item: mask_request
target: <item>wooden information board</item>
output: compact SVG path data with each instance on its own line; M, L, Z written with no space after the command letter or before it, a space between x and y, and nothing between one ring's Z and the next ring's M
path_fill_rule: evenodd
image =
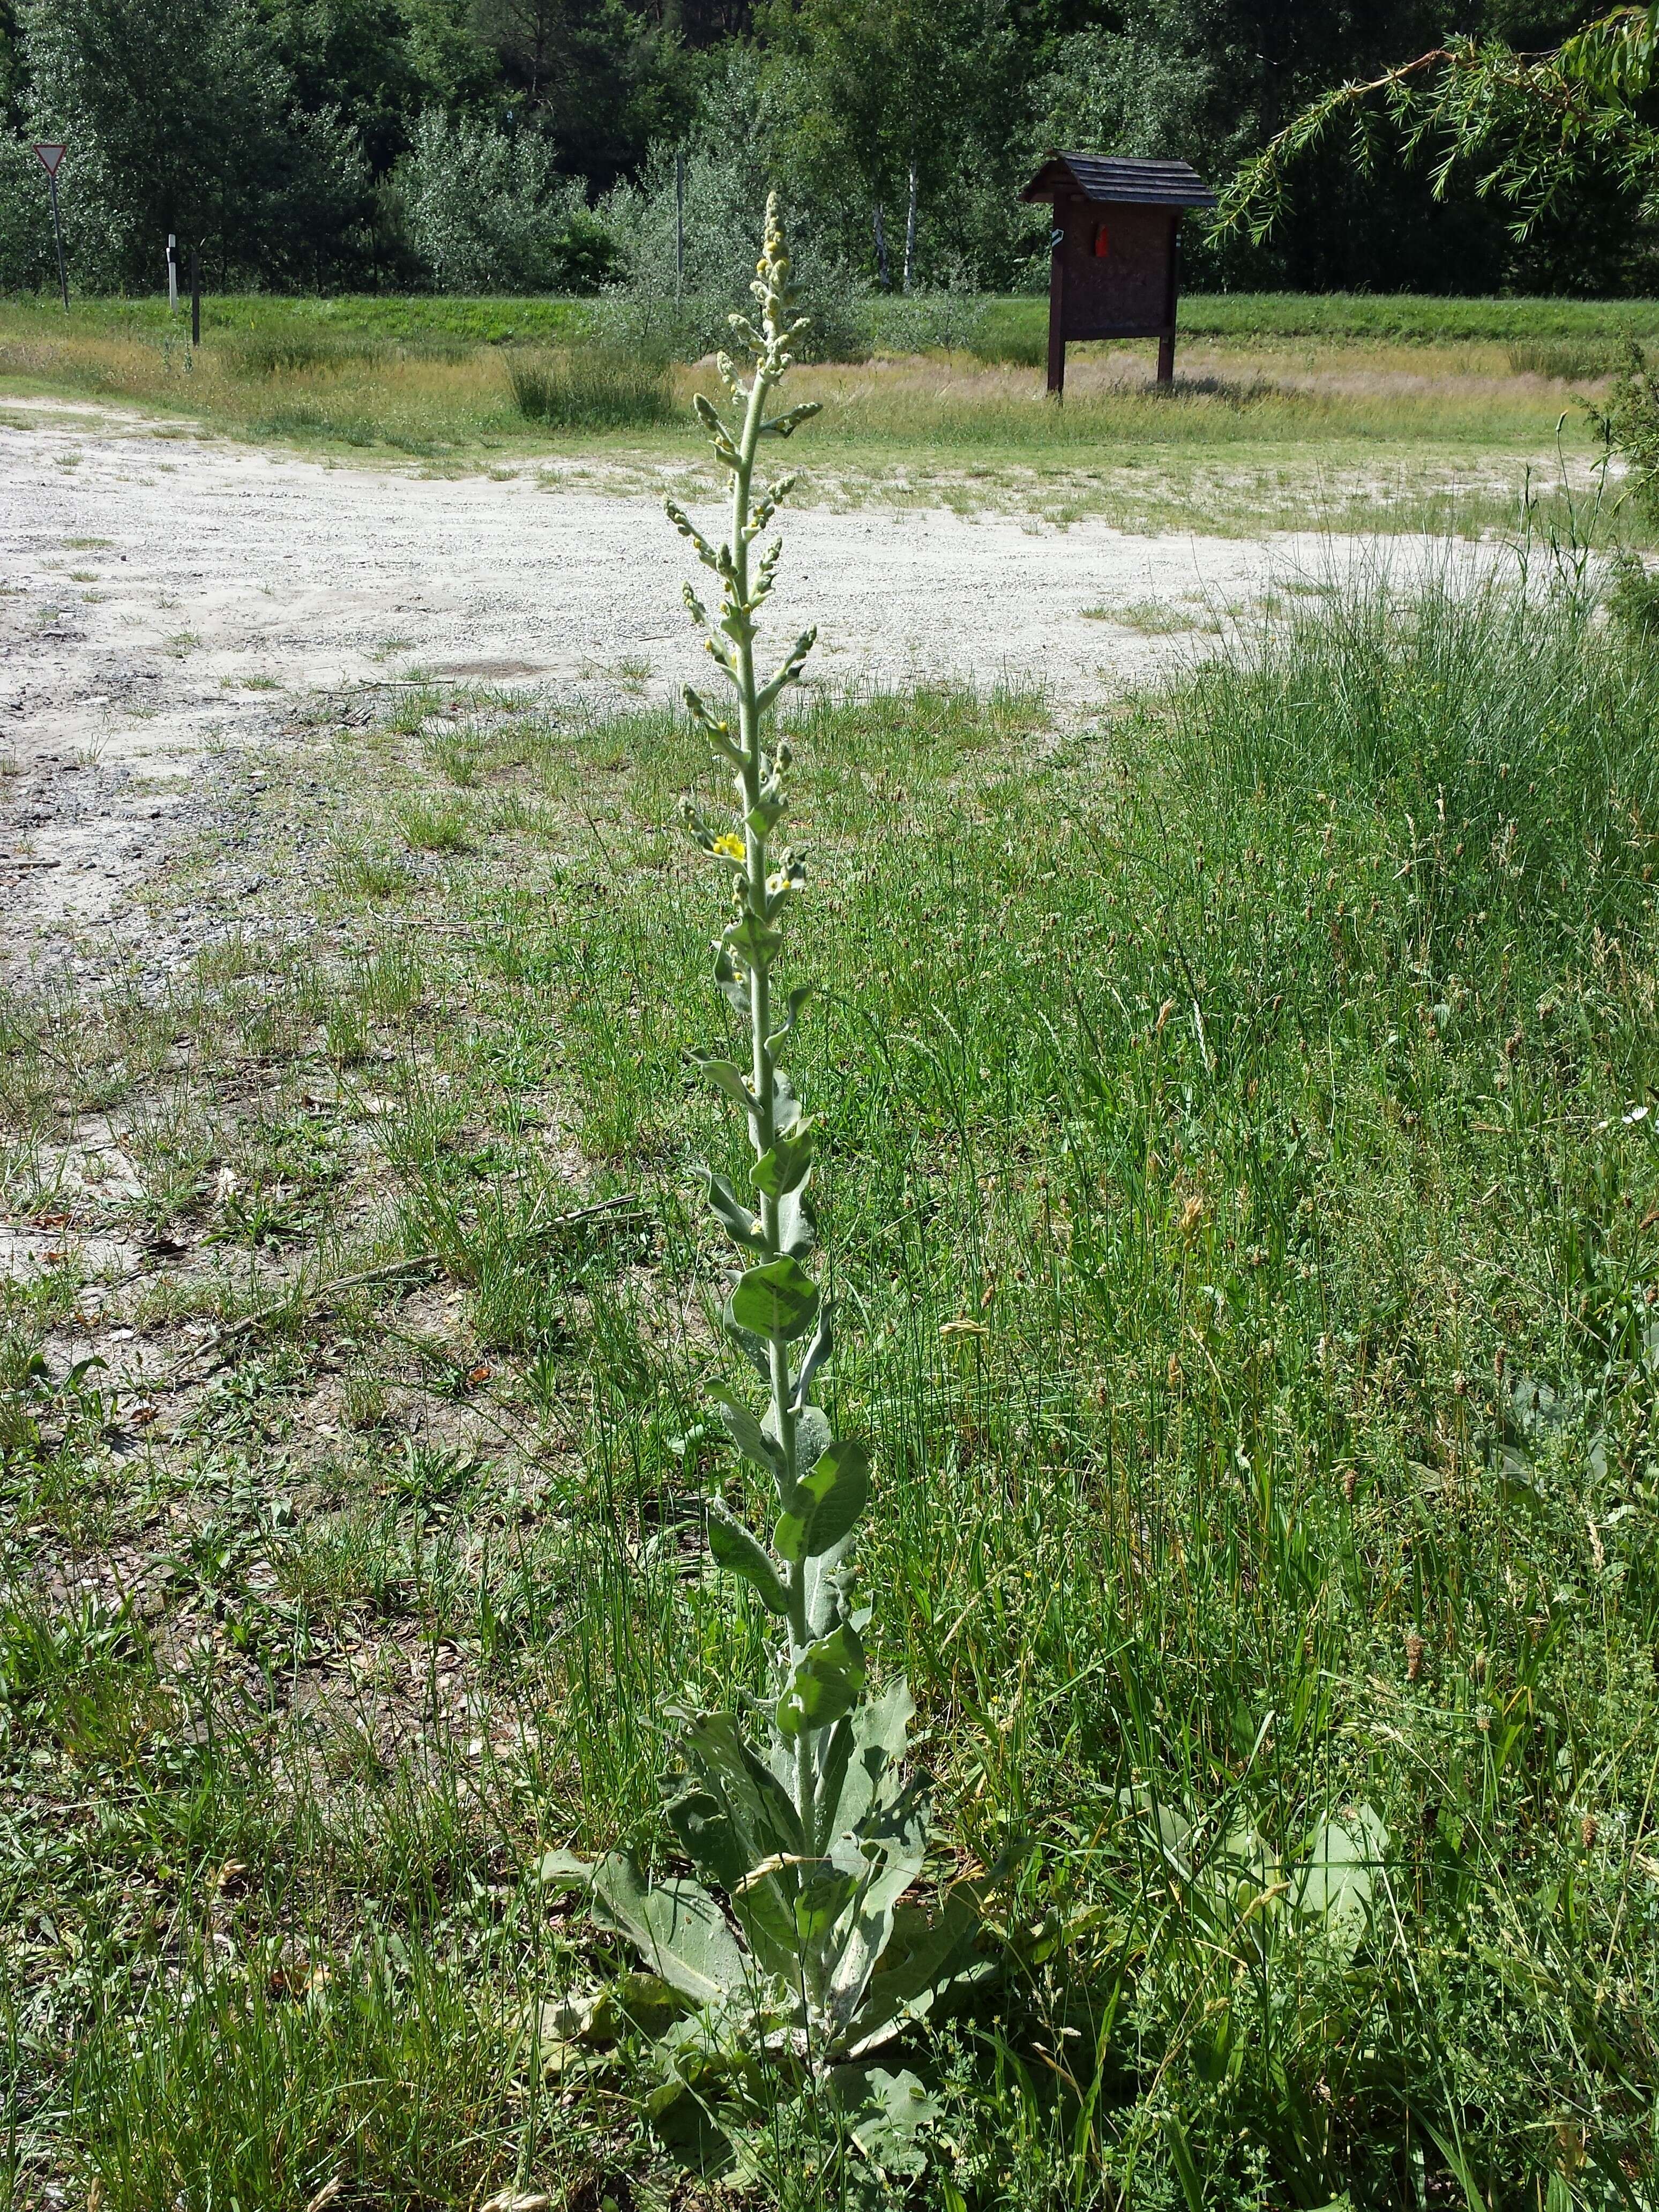
M1165 386L1172 381L1178 288L1178 228L1186 208L1214 206L1215 197L1186 163L1067 154L1051 155L1021 195L1026 202L1050 201L1053 206L1048 384L1051 393L1063 392L1066 341L1156 336L1159 342L1158 378Z

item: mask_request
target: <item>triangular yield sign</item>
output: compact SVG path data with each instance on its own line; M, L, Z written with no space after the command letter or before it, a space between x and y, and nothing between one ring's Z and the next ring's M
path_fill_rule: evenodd
M34 150L49 175L55 175L66 153L66 146L61 143L35 144Z

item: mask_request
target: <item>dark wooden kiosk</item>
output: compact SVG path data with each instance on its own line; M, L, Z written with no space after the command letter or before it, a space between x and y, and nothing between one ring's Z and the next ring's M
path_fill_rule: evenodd
M1052 155L1021 194L1023 201L1054 203L1047 388L1057 395L1063 391L1066 341L1157 336L1158 339L1158 381L1167 386L1173 379L1178 274L1178 227L1185 209L1215 206L1216 198L1188 165L1177 161L1071 154Z

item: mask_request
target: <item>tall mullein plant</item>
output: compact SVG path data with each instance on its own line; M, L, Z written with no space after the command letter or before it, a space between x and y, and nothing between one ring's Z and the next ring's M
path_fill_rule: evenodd
M768 1543L719 1500L709 1506L709 1543L717 1563L750 1583L776 1625L772 1680L761 1708L759 1744L731 1713L688 1717L677 1770L665 1779L667 1819L699 1875L649 1885L629 1856L614 1852L588 1873L596 1915L629 1940L694 2011L696 2033L732 2030L822 2068L872 2050L923 2010L972 1931L965 1903L933 1919L899 1901L924 1863L927 1820L920 1790L900 1771L913 1705L902 1680L866 1695L866 1663L847 1553L868 1492L868 1455L859 1443L836 1437L811 1391L831 1347L829 1308L804 1263L813 1243L808 1200L814 1132L779 1060L807 991L775 989L785 914L805 883L799 856L780 840L788 744L769 740L770 710L802 668L815 633L799 637L769 678L757 672L757 621L776 575L780 544L754 550L793 481L755 483L762 441L787 438L817 407L774 408L805 318L797 313L787 243L774 198L753 289L759 313L732 321L753 363L747 384L726 355L719 361L731 413L696 403L732 483L731 538L716 548L672 501L667 512L720 586L715 611L688 587L685 599L729 685L734 716L688 689L685 701L735 787L737 826L716 831L689 801L683 812L696 842L730 877L732 913L714 946L714 981L746 1030L747 1061L699 1055L702 1070L744 1115L751 1156L746 1189L708 1174L710 1209L744 1263L725 1306L724 1325L764 1385L765 1406L720 1389L720 1417L739 1451L775 1492Z

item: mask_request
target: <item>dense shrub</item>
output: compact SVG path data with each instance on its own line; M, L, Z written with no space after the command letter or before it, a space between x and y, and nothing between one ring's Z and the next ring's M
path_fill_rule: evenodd
M1591 409L1592 419L1609 453L1623 460L1628 471L1628 489L1638 507L1650 516L1659 516L1659 374L1649 367L1642 345L1632 337L1626 342L1621 369L1604 408Z
M594 290L615 265L616 251L605 228L590 216L580 183L557 176L550 145L534 133L503 134L483 122L453 118L434 107L422 113L396 180L402 227L424 278L439 290L459 293Z
M42 288L53 281L55 273L51 210L46 176L31 148L19 142L0 139L0 290L16 291Z

